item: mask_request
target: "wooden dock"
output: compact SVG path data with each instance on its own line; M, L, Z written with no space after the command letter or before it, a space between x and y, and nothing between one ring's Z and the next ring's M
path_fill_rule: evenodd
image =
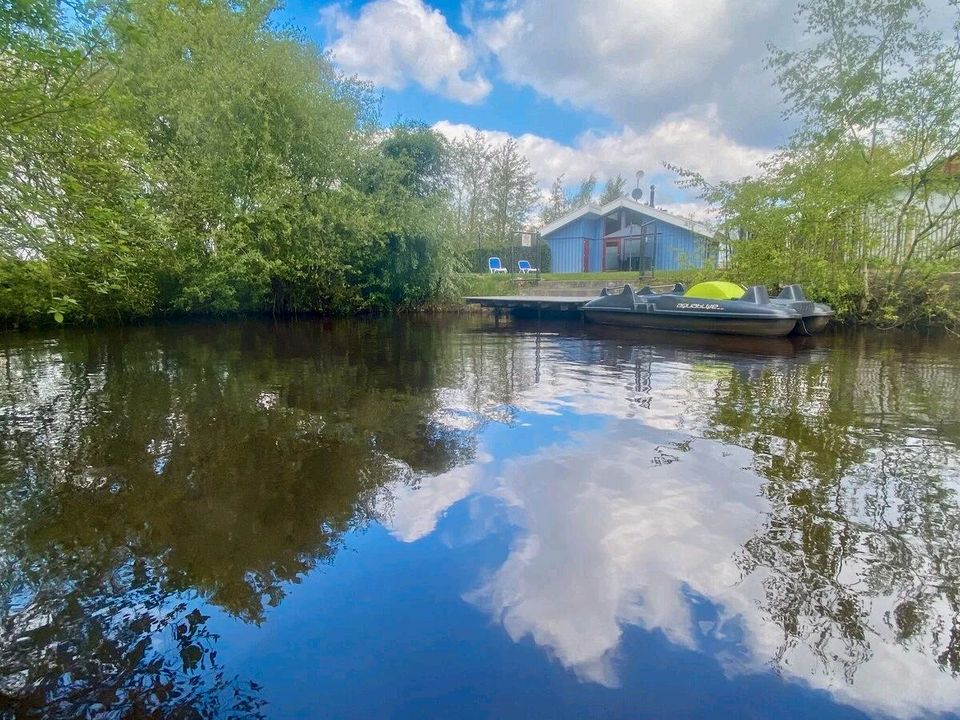
M580 315L579 311L582 306L597 296L515 296L469 296L464 298L465 302L493 309L495 313L510 312L517 314L532 315L567 315L575 318Z

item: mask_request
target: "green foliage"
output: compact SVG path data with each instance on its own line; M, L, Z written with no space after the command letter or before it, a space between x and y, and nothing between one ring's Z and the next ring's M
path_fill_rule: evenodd
M538 194L535 177L528 161L513 139L496 146L478 132L452 143L452 160L447 181L450 192L451 234L461 249L477 248L478 244L495 247L504 247L516 242L518 233L527 228Z
M376 125L377 105L370 87L339 77L321 51L292 31L276 28L268 20L275 6L271 1L138 0L70 5L50 1L0 5L0 33L12 59L0 67L0 266L0 320L6 324L134 319L168 313L205 313L387 310L414 305L449 290L459 259L444 240L449 225L448 182L450 150L444 138L422 126L404 125L385 132Z
M575 192L568 193L563 175L558 176L554 181L549 192L549 198L543 205L540 217L541 224L547 224L571 211L589 204L595 204L604 205L620 198L625 194L626 181L621 174L607 179L599 195L596 194L598 181L596 175L592 173L587 177L582 179L578 185Z
M566 189L563 175L558 176L554 181L551 187L548 200L544 205L540 217L541 223L547 224L568 213L581 207L597 202L602 205L621 196L626 181L619 174L615 177L608 180L600 196L595 199L595 194L598 181L596 175L592 173L587 177L581 180L575 192L569 194Z
M953 37L946 37L929 27L925 5L915 0L887 3L864 0L808 0L800 4L799 21L806 35L798 51L774 50L770 64L776 70L788 113L798 120L798 128L788 144L763 165L760 176L712 186L695 173L683 172L686 181L720 209L720 239L731 253L730 273L738 282L777 285L800 281L810 297L832 303L841 318L867 319L885 325L956 321L956 296L943 292L937 276L960 265L960 176L950 161L960 149L960 14L956 16Z
M606 182L599 198L600 205L604 205L620 198L625 194L626 181L619 172L615 178L609 178Z
M565 188L564 175L562 174L555 178L551 186L548 200L544 205L541 212L540 220L543 225L549 224L563 215L567 212L569 203Z
M588 177L583 179L580 183L576 192L570 199L568 205L569 209L576 209L590 204L593 200L594 193L597 185L597 179L595 175L591 173Z

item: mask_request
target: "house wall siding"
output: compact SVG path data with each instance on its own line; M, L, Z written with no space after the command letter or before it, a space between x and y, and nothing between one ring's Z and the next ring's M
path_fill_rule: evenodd
M551 251L551 272L559 273L582 272L582 237L569 237L557 238L551 237L547 241Z
M603 219L595 216L587 216L576 219L544 236L552 251L552 272L583 272L583 243L585 239L589 244L589 271L598 272L603 270L604 243L602 238L603 230ZM656 219L653 226L657 234L657 242L654 261L654 270L676 270L684 268L703 266L707 247L703 237L688 229Z
M704 259L702 238L691 231L657 220L655 227L657 234L657 245L654 264L655 270L675 270L691 267L702 267Z

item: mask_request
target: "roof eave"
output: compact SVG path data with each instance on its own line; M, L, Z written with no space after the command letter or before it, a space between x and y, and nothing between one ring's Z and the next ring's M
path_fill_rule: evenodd
M589 204L558 218L540 229L540 236L546 235L592 212L599 215L602 214L599 207L593 204Z
M544 226L540 231L542 237L588 214L592 213L603 216L614 210L626 207L645 214L678 227L683 228L702 236L714 237L716 230L703 223L671 214L645 204L639 203L627 197L620 197L600 207L591 204L580 208Z

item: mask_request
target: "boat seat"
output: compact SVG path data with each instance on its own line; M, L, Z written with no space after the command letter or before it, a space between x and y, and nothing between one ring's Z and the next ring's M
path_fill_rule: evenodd
M797 301L806 301L807 299L801 286L797 284L793 284L783 287L776 299L780 300Z
M745 302L750 302L763 305L771 303L768 292L765 286L761 285L755 285L748 288L747 289L740 299Z

